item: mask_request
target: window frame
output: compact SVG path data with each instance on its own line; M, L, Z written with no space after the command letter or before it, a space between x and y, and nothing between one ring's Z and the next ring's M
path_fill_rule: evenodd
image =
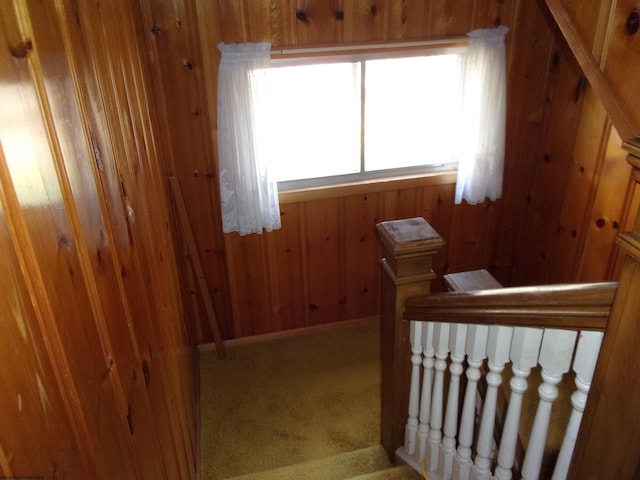
M271 62L278 66L308 65L320 63L339 62L359 62L368 60L400 58L458 53L464 53L468 44L468 37L452 37L420 41L393 42L395 43L378 42L362 44L344 44L328 46L317 46L282 48L273 48L271 52ZM278 181L278 189L281 195L291 191L290 198L297 198L300 192L306 191L333 190L341 190L347 187L360 185L385 184L407 181L413 183L418 179L429 179L429 183L438 178L444 179L444 183L455 183L457 168L457 162L369 171L364 171L364 146L361 144L360 172L351 174L337 175L282 181Z

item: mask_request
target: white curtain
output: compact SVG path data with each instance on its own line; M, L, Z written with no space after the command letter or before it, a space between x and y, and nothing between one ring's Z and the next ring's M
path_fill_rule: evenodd
M217 109L219 165L223 231L227 233L237 231L242 235L278 229L281 225L276 180L269 178L265 161L260 152L260 137L264 132L258 127L263 120L266 88L265 69L269 67L270 43L220 44L218 48L222 54L219 71Z
M503 176L506 112L506 66L504 38L508 30L504 25L494 29L480 29L468 33L470 45L463 61L463 79L461 135L457 157L459 163L455 199L455 203L460 203L464 199L470 204L482 203L487 198L494 200L501 197Z

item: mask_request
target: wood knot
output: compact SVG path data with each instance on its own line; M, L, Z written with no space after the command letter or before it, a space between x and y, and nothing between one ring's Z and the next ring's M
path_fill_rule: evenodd
M604 218L600 218L596 220L596 225L598 228L602 228L604 227L606 222Z
M344 12L342 11L336 11L335 14L335 19L340 21L344 20Z
M145 359L142 362L142 370L145 382L145 384L148 388L150 381L150 371L148 363Z
M31 40L26 40L15 46L10 46L10 51L13 57L19 59L23 59L27 57L29 53L33 50L33 44Z
M67 236L63 234L58 237L58 239L59 245L65 248L69 248L71 245L71 241L66 237Z
M640 27L640 16L637 11L633 10L628 16L626 20L626 30L629 35L633 35L637 32Z
M162 33L160 28L158 26L154 26L151 30L151 33L157 36L158 36Z
M588 83L587 78L583 75L582 75L579 80L574 92L574 102L577 103L580 99L586 90Z
M298 10L297 12L296 10L296 18L299 20L304 22L308 22L309 20L309 18L306 12L302 10Z

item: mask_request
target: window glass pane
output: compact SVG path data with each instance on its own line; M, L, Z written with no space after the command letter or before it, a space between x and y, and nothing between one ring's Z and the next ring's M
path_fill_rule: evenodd
M371 60L366 62L364 73L365 79L364 149L365 167L367 171L451 162L451 146L459 134L457 127L459 114L460 84L459 54L395 59Z
M276 178L280 181L355 173L360 171L360 67L358 63L336 63L326 64L270 68L267 73L269 104L269 123L267 127L268 145L268 160Z

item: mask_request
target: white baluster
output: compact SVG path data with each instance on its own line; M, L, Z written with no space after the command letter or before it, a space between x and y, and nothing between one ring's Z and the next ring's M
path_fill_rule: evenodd
M423 373L421 399L418 430L418 445L416 455L420 463L424 460L429 430L429 425L431 410L431 405L432 389L435 358L435 351L433 347L433 338L434 322L423 323L422 335L423 357Z
M448 344L450 327L449 323L437 322L434 326L434 331L433 344L436 353L435 370L431 408L430 427L425 455L426 468L430 471L438 469L439 450L442 434L443 401L444 381L444 374L447 364L446 360L448 352Z
M418 427L418 423L420 386L420 369L422 361L422 322L410 321L410 342L412 355L411 358L412 367L409 399L408 418L405 430L405 450L409 455L413 455L416 449L416 436Z
M496 410L497 390L502 381L501 373L508 359L513 328L501 326L490 326L487 347L488 366L490 371L487 375L487 386L477 443L477 453L471 475L472 480L488 480L491 476L491 455L493 444L493 434Z
M451 479L453 459L456 451L456 440L459 397L459 392L460 376L463 371L462 363L464 359L467 330L467 324L452 324L450 328L449 344L451 363L449 368L450 372L450 378L444 426L444 436L440 447L439 472L443 480Z
M458 439L459 445L454 460L452 477L458 480L469 480L472 464L472 447L476 408L477 383L481 376L480 368L486 355L487 340L489 327L485 325L469 325L466 343L466 350L468 367L466 372L467 382L463 404Z
M513 376L510 381L511 393L499 448L498 461L494 479L499 480L508 480L512 478L512 468L514 463L516 447L518 436L523 394L527 388L527 379L533 367L537 364L543 329L525 328L514 328L510 356L512 364Z
M546 329L544 333L540 352L539 363L542 367L542 375L543 383L539 386L538 391L540 398L525 457L522 470L522 477L526 480L533 480L539 477L553 401L557 398L558 394L557 384L561 381L562 375L569 370L577 332L553 329Z
M576 376L575 381L577 389L572 395L571 400L573 408L553 474L552 480L564 480L567 475L576 441L591 382L595 368L604 332L585 331L580 334L573 365Z

